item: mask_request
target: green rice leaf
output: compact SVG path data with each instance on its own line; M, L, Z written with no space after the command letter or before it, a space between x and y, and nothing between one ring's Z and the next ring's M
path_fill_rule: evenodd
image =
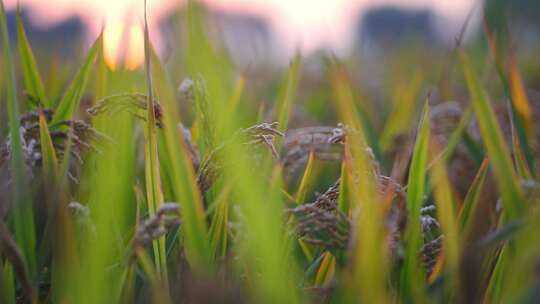
M214 212L209 232L211 245L214 258L220 258L225 257L227 251L228 239L228 235L227 231L229 223L229 203L230 187L227 185L217 197L214 203L216 205L216 211Z
M445 148L442 155L445 162L448 163L456 149L466 131L466 129L471 120L472 116L472 108L468 107L461 118L457 126L451 134L448 140L447 146Z
M6 261L7 262L0 262L0 302L8 304L16 304L16 294L15 279L13 271L13 267L10 263Z
M311 261L310 265L309 265L304 273L306 278L309 279L313 279L314 281L314 278L321 265L322 261L326 255L327 252L325 252L319 255L319 256Z
M308 159L300 184L296 193L296 200L297 204L303 204L305 201L308 188L309 181L313 179L313 172L315 159L315 155L312 151L309 155Z
M48 127L44 114L40 112L39 118L40 140L41 146L42 162L42 166L47 182L52 182L54 185L54 180L56 177L57 164L58 164L56 153L53 144Z
M502 199L504 211L510 220L524 213L524 207L521 192L516 174L513 167L510 155L503 138L501 129L497 122L493 108L491 106L486 92L481 88L477 78L472 69L470 60L464 51L460 50L459 52L461 63L467 83L474 111L478 121L481 135L492 165L495 176Z
M407 84L401 84L397 85L394 94L394 103L392 111L381 134L380 141L382 149L386 151L390 148L394 137L408 129L414 117L415 111L417 108L417 98L416 98L421 86L423 77L420 72L416 72L411 78L407 79Z
M509 248L508 246L504 246L501 250L497 256L496 264L491 274L486 292L484 301L487 303L491 303L495 302L500 299L503 291L503 284L504 274L507 269L509 262L509 258L508 254Z
M355 104L355 100L350 80L344 67L338 63L331 62L329 67L332 87L339 115L346 126L352 130L346 137L344 157L349 176L361 176L361 178L352 178L342 181L344 183L348 182L348 194L350 213L353 217L354 236L352 252L350 258L351 262L354 266L346 273L347 289L343 291L344 300L354 302L360 301L368 303L383 303L388 302L386 286L388 261L385 243L385 237L383 225L383 211L377 195L375 175L373 173L373 165L366 151L368 147L362 123ZM360 210L359 214L355 215Z
M511 138L513 151L513 155L516 169L518 175L521 179L530 180L534 177L533 176L530 171L523 153L522 147L519 140L519 135L516 136L516 133L520 134L516 126L512 115L511 118Z
M482 190L484 186L485 180L488 171L489 165L488 167L489 161L487 157L483 162L478 171L465 197L462 208L459 215L460 221L460 230L463 237L467 237L470 227L472 227L472 222L474 219Z
M280 94L276 103L276 116L278 123L279 128L283 130L287 130L288 124L290 117L293 103L296 97L297 90L302 64L302 59L301 54L297 53L292 61L287 75L286 80L280 92Z
M503 243L511 241L519 236L519 232L523 230L527 223L521 219L515 219L517 220L510 221L496 230L486 235L476 244L480 247L494 247Z
M64 120L70 119L73 115L82 98L87 85L92 65L97 57L98 51L101 47L102 43L102 36L100 35L89 50L83 63L74 77L67 90L60 101L50 124L53 125Z
M331 281L335 274L336 260L334 256L329 252L325 252L319 268L316 274L314 285L317 286L323 286Z
M459 286L459 256L461 252L459 236L459 229L454 192L450 183L445 162L441 160L436 162L430 171L431 183L434 189L435 204L437 207L437 217L440 223L441 230L444 237L443 241L444 255L444 271L449 274L448 287L448 291L450 299L456 298L456 291Z
M238 79L234 88L233 94L229 100L228 105L231 109L231 111L235 111L240 101L245 88L245 82L246 82L245 78L242 74Z
M145 167L146 187L148 208L151 215L154 215L163 204L164 200L161 183L159 162L158 157L158 150L156 124L156 119L154 93L153 80L151 66L151 51L146 8L146 0L145 0L144 35L145 65L147 94L146 108L147 108L146 114ZM168 275L166 255L165 236L161 237L153 241L154 257L157 269L163 283L166 287L168 284Z
M346 214L349 214L350 208L348 199L349 193L348 187L349 183L348 178L348 173L347 169L346 164L345 162L342 162L340 180L340 184L338 202L338 209Z
M154 51L152 54L153 75L155 79L155 89L157 97L161 102L160 104L163 108L163 128L160 132L160 145L165 148L167 157L160 160L164 162L161 167L171 179L174 200L179 202L182 207L182 216L184 239L184 244L188 261L195 271L201 273L212 272L214 267L205 219L205 215L202 198L197 185L194 169L184 143L183 134L177 130L180 122L174 90L167 72Z
M534 157L530 142L532 139L532 115L523 83L513 55L509 55L508 62L504 62L506 51L502 46L501 40L496 41L502 37L497 35L501 32L493 33L486 22L484 27L488 40L488 45L494 55L494 61L497 73L502 83L505 95L511 100L511 116L516 127L517 134L522 151L533 176L536 176L536 171ZM509 65L508 74L504 68Z
M39 73L32 49L31 48L23 25L20 7L17 8L17 29L19 54L21 62L23 79L26 92L32 96L39 99L40 103L46 108L50 108L51 104L48 98L46 97L44 87L41 79Z
M408 220L405 237L406 243L405 260L401 274L400 289L400 295L403 301L421 302L425 302L425 296L423 286L425 279L425 273L418 259L418 253L423 242L420 223L421 211L420 211L424 201L428 152L430 132L430 114L428 102L426 101L419 126L408 178L407 207Z
M33 211L28 189L28 182L26 174L21 138L19 132L20 127L19 116L19 105L17 97L17 87L9 38L3 1L0 0L0 33L2 44L2 49L3 73L5 78L7 93L7 109L8 123L11 140L11 159L10 168L13 175L13 220L15 231L15 238L25 258L29 271L32 276L36 275L35 238L35 233Z

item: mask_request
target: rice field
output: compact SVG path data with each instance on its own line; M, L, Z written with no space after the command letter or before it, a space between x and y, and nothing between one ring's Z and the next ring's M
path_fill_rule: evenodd
M148 20L144 20L144 65L137 69L107 65L102 35L76 59L45 60L28 39L19 14L16 46L9 39L5 9L0 0L1 70L0 87L0 303L510 303L537 303L540 299L540 190L538 164L540 157L540 96L538 60L513 50L511 40L485 22L478 41L464 44L460 36L450 49L429 49L413 44L388 51L383 74L375 75L359 57L340 58L327 52L308 57L297 54L286 68L240 69L208 32L205 11L192 0L182 13L183 42L166 60L157 54L148 33ZM319 73L309 68L315 60Z

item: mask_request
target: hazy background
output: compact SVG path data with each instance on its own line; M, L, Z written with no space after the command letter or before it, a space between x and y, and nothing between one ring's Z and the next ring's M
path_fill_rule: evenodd
M329 49L339 54L345 54L351 51L359 37L366 17L375 10L383 8L393 8L404 10L404 18L401 22L417 22L418 29L432 32L436 39L444 43L452 41L466 17L478 4L477 0L342 0L323 1L302 0L204 0L203 2L215 16L226 46L239 48L232 51L246 60L257 60L258 57L271 58L281 61L288 58L297 49L308 55L319 49ZM67 39L83 39L88 43L97 36L101 28L105 25L106 40L114 53L122 50L117 45L124 30L132 33L130 48L135 50L140 38L140 22L142 18L143 0L19 0L24 10L30 31L40 32L36 39L46 34L63 36ZM162 52L166 50L168 44L164 40L167 30L164 26L177 8L181 8L185 1L171 0L148 0L152 40ZM15 10L18 0L6 0L7 10ZM389 27L384 18L393 17L382 14L377 18ZM378 20L371 20L372 26L377 24ZM398 21L397 28L401 27Z

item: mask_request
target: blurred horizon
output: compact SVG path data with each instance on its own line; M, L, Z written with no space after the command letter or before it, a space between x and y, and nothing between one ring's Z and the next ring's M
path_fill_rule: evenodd
M206 0L200 2L211 11L226 18L228 23L233 23L233 34L223 33L223 37L233 39L233 44L246 40L242 36L249 36L248 39L264 39L269 41L260 46L266 57L270 55L279 60L287 59L299 49L305 56L320 50L327 50L339 54L346 54L354 47L363 17L371 10L382 8L394 8L408 12L428 12L437 40L448 44L452 43L468 14L472 11L480 0L459 0L453 1L419 0L404 1L394 0L353 0L316 1L298 0L293 1L279 0ZM27 21L34 27L45 30L67 20L79 19L83 27L86 42L93 40L105 24L105 35L109 37L110 52L121 52L120 39L124 31L129 32L129 49L136 48L136 41L140 41L141 36L140 25L142 18L143 0L118 0L114 1L94 0L51 0L47 1L31 0L5 0L8 11L14 11L18 1L28 17ZM184 6L185 1L154 0L148 2L149 21L152 39L161 53L167 47L163 39L163 30L160 26L179 8ZM141 59L141 55L127 55ZM244 21L236 22L239 18ZM256 27L253 31L249 27ZM474 28L474 23L469 29ZM270 51L264 49L270 47Z

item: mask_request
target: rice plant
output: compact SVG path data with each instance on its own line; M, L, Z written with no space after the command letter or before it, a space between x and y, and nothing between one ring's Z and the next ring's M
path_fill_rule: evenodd
M317 54L319 75L306 68L313 59L296 54L287 69L270 72L272 81L257 79L255 72L239 68L210 32L207 14L198 2L190 0L181 12L184 38L169 60L158 55L147 31L150 20L144 19L144 65L138 69L107 65L101 34L80 59L70 79L62 79L53 72L75 63L73 58L50 64L49 79L43 79L42 56L27 37L19 11L17 27L8 29L4 4L0 1L0 30L2 49L0 88L0 138L0 303L537 303L540 299L540 229L538 164L540 158L538 72L538 61L519 57L486 22L479 41L465 45L460 36L450 52L424 49L432 59L420 55L405 61L406 47L391 51L386 73L373 88L364 82L367 72L352 58L339 58L331 53ZM9 30L17 32L17 45L11 45ZM50 84L60 82L63 93Z

